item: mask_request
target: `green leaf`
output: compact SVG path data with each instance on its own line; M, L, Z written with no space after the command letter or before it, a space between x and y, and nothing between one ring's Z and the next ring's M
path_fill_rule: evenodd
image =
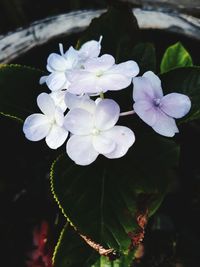
M104 257L103 256L99 258L95 264L90 267L127 267L132 266L129 264L132 264L134 257L133 253L130 253L130 255L126 257L122 256L121 258L114 261L110 261L108 258Z
M137 220L137 214L143 215L147 210L151 216L159 206L166 192L172 177L172 170L177 163L178 157L178 146L172 141L154 134L152 135L141 135L125 157L118 160L111 160L101 157L94 163L88 166L80 166L76 165L65 155L61 156L53 163L51 173L51 186L54 197L58 203L64 214L68 219L78 230L81 234L89 238L95 243L102 246L106 249L113 249L118 251L123 254L127 255L131 242L131 238L139 228Z
M177 42L177 43L169 47L168 47L163 56L161 63L160 70L161 68L161 73L167 72L172 69L180 67L194 66L193 65L192 59L189 53L180 42Z
M128 52L130 53L130 58L138 63L138 64L140 68L140 75L147 71L151 71L150 70L154 72L156 71L156 59L155 48L153 44L149 43L139 43L133 48L132 52Z
M55 249L54 251L53 260L53 266L58 267L90 267L96 260L99 257L97 253L90 248L68 223L63 229L61 233Z
M189 96L191 100L192 106L190 111L187 116L180 120L180 122L184 122L194 120L200 118L200 67L188 67L186 68L180 68L173 70L161 75L160 76L164 93L165 94L173 92L176 92L185 94Z
M103 36L102 43L102 54L106 53L111 54L118 60L116 61L121 61L126 59L130 59L128 52L132 50L134 44L138 42L138 35L139 33L138 28L137 21L133 14L132 10L129 5L122 3L116 3L108 8L108 11L103 14L98 18L93 19L90 25L84 33L78 43L78 47L87 41L93 39L98 40L100 36Z
M36 99L39 94L43 91L43 87L39 85L39 81L40 77L45 74L41 71L28 67L17 65L0 65L0 114L12 118L22 120L32 113L36 113L38 109L36 103Z

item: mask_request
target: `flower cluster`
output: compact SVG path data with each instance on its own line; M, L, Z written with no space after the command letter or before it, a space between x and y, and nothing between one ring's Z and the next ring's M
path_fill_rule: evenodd
M48 56L47 63L47 69L50 75L41 77L40 84L46 83L51 92L49 94L45 93L41 93L37 99L37 104L42 113L31 114L25 121L23 128L26 138L32 141L38 141L44 139L50 148L55 149L63 145L69 136L66 147L67 154L76 164L83 165L87 165L91 163L101 154L110 159L123 157L135 141L135 136L132 130L127 127L116 125L120 116L132 114L136 113L142 120L150 126L158 133L165 136L170 137L174 136L178 131L175 119L183 117L189 112L191 105L190 99L185 95L177 93L172 93L164 96L162 91L160 78L150 71L144 73L142 77L136 77L139 73L139 68L137 62L130 60L117 65L113 56L106 54L100 56L101 44L102 36L99 41L92 40L87 42L78 50L71 47L64 53L63 47L60 43L60 54L53 53ZM113 99L104 99L104 93L108 91L117 91L127 88L133 82L133 111L120 113L120 107Z

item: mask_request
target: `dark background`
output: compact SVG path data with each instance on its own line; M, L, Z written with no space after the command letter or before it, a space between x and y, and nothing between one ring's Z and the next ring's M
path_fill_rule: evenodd
M49 168L55 156L46 146L44 142L32 143L25 139L20 124L1 118L1 137L0 141L1 153L0 192L0 266L13 267L25 267L29 254L33 249L33 233L34 227L40 225L43 220L47 221L51 230L51 246L54 246L58 234L64 221L51 195L49 185ZM147 228L144 242L145 250L144 257L135 264L135 266L148 267L198 267L200 260L199 250L200 246L200 172L199 162L200 140L200 124L198 121L187 127L182 128L182 134L179 138L182 145L182 156L180 162L179 176L171 190L156 215L151 219ZM63 1L47 0L40 1L16 0L0 0L0 35L21 26L27 26L33 21L49 16L67 12L77 9L98 8L103 8L107 6L108 1L96 0L86 0L82 1L74 0ZM181 40L192 56L196 65L200 65L199 42L174 34L156 31L143 31L143 41L150 41L155 43L158 62L167 46ZM72 35L66 43L65 39L54 40L43 46L33 49L13 62L28 65L45 69L46 59L50 51L58 51L58 42L65 42L66 47L77 42L78 35ZM42 264L38 267L46 266Z

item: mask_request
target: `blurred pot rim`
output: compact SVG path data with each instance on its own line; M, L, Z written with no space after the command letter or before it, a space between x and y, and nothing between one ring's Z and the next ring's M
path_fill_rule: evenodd
M19 28L12 32L10 32L3 36L0 36L0 63L8 63L35 47L43 44L53 39L83 31L90 23L92 19L98 17L107 10L103 9L100 10L81 10L55 16L48 17L44 19L33 22L29 27L23 28ZM147 10L140 8L134 8L133 11L138 21L139 27L142 29L164 30L170 32L181 34L193 39L200 40L200 19L192 16L176 12L172 13L169 13L157 10Z

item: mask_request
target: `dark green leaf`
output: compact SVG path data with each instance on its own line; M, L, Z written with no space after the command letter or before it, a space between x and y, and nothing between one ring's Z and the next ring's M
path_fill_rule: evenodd
M95 264L90 267L126 267L133 266L129 264L132 264L134 256L133 253L129 253L131 254L126 257L122 256L121 258L114 261L110 261L107 257L103 257L103 256L99 258Z
M128 5L121 3L116 3L108 9L109 10L98 18L93 19L90 25L84 33L82 37L78 42L78 46L89 40L95 39L98 40L101 35L103 36L102 45L102 53L106 53L111 54L119 61L127 59L130 59L129 51L131 51L134 45L134 44L138 42L138 27L136 19L133 14L131 9Z
M181 68L173 70L161 75L160 76L162 83L164 94L174 92L182 93L187 95L190 97L192 104L191 110L187 116L180 120L180 122L183 122L192 120L200 118L200 67L189 67L185 68Z
M143 212L148 210L150 216L158 208L167 190L171 177L172 169L176 165L178 157L178 148L173 141L154 134L137 137L137 141L127 154L126 156L118 160L111 160L101 157L93 164L84 167L76 165L65 155L58 158L52 166L51 179L52 191L57 202L65 215L82 234L88 237L98 245L102 245L105 248L112 248L123 253L127 254L131 244L130 233L134 234L138 229L137 214L143 214Z
M41 71L28 67L17 65L1 65L0 68L0 114L7 116L11 118L22 119L22 120L32 113L36 113L38 109L36 103L36 99L39 94L43 91L43 87L39 85L39 81L40 77L45 74Z
M161 67L161 73L163 73L175 68L182 67L192 66L193 65L191 56L190 55L180 42L179 42L175 44L167 48L167 49L164 54L162 59L160 69Z
M75 231L69 224L67 224L62 231L55 249L53 259L53 263L55 267L90 267L96 260L99 257L97 253L85 243L81 237Z
M149 43L139 43L141 44L137 44L130 53L130 58L138 63L140 68L140 75L147 71L151 70L151 71L155 72L156 70L156 59L155 48L153 44Z

